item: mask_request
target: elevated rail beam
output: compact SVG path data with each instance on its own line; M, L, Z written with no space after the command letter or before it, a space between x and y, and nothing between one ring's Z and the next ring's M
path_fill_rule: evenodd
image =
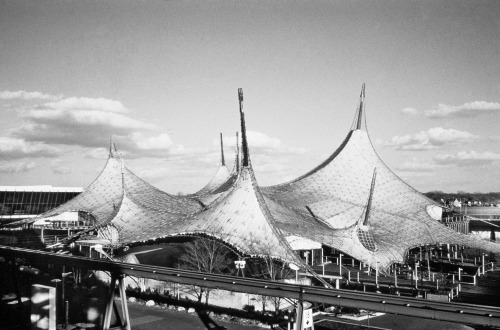
M438 320L470 324L500 327L500 308L496 307L456 303L448 303L376 293L367 293L338 289L331 289L255 279L213 274L155 266L114 262L42 251L0 246L0 255L7 259L18 258L26 259L35 264L58 264L83 269L107 271L116 275L126 275L159 280L226 290L309 301L333 305L351 307L388 313L420 317Z

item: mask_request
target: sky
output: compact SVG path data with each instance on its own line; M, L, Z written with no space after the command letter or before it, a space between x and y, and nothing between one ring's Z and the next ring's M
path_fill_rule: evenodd
M371 140L378 154L395 173L419 191L472 192L500 192L500 1L199 1L0 0L0 185L49 185L67 187L87 187L104 168L111 138L129 169L153 185L169 193L192 193L203 187L215 173L220 164L219 132L223 134L225 155L228 167L233 168L236 133L240 129L237 89L242 87L251 161L259 184L265 186L289 181L315 167L337 149L351 128L362 84L366 83L366 120Z

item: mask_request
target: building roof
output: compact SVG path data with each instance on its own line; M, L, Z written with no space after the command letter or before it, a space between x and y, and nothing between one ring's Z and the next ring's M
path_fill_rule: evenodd
M285 215L280 223L283 229L291 234L305 237L337 249L367 263L380 262L381 268L387 268L392 262L403 262L408 249L426 244L449 243L487 249L500 252L500 245L477 240L470 236L458 233L438 222L435 211L438 205L411 187L394 174L382 161L372 146L366 127L364 103L365 94L363 85L360 101L352 127L340 147L322 163L304 175L287 183L260 188L266 198L303 216L307 212L317 220L317 224L310 224L307 231L300 227L301 221ZM367 224L364 218L369 210L369 219ZM330 230L321 230L324 225L328 226ZM376 181L373 174L376 169Z
M107 163L98 178L76 198L38 217L48 217L68 211L86 211L95 217L100 237L109 240L112 245L146 244L162 238L179 235L205 235L221 240L243 254L253 256L269 256L300 264L300 259L286 239L292 237L299 237L335 248L368 264L379 263L382 272L395 262L402 263L409 249L427 244L457 244L500 252L500 245L455 232L439 222L439 206L401 180L382 161L372 145L367 131L364 104L365 92L363 86L353 124L344 141L325 161L304 175L287 183L266 187L259 187L251 165L243 107L243 93L239 90L242 143L242 162L236 161L236 171L231 173L225 166L221 151L221 165L211 182L195 194L188 196L174 196L161 191L136 176L126 168L112 143Z
M65 212L74 211L83 211L91 214L95 219L96 226L102 225L110 222L113 218L118 208L121 203L125 192L139 203L154 210L169 212L178 216L182 216L197 212L202 209L202 204L194 199L182 196L171 195L156 188L138 177L124 166L123 162L116 149L115 145L111 141L108 159L104 168L97 178L80 194L67 202L47 212L41 214L34 218L25 220L10 224L12 226L27 223L32 223L35 219L51 217Z
M79 193L83 191L83 188L79 187L54 187L50 185L37 185L35 186L0 186L0 191L13 192L72 192Z

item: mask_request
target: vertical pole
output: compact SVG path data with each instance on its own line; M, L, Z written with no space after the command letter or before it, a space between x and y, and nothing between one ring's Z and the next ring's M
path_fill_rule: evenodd
M108 298L104 315L103 328L103 330L110 330L111 317L113 308L114 295L114 291L116 283L116 275L112 273L111 279Z
M296 325L295 330L303 330L303 306L302 295L303 295L302 291L302 287L300 287L299 290L300 290L299 294L299 298L297 302L296 314Z
M484 275L485 273L485 255L486 254L482 253L482 271Z
M64 327L62 328L66 329L68 325L69 317L69 303L67 299L65 302L65 314Z
M397 273L395 270L394 275L395 287L397 288L398 287L397 280Z
M343 254L339 254L339 275L342 276L342 258Z
M376 262L376 274L375 279L375 283L378 287L378 263L380 262Z
M458 281L461 282L461 274L462 268L458 268Z
M124 326L126 330L131 330L131 328L129 314L126 295L124 283L123 279L123 275L122 274L119 278L119 287L121 302L122 307L123 321L126 324L122 324L122 326Z
M62 295L61 300L61 306L63 309L63 315L66 315L65 304L65 275L64 277L65 270L65 266L62 266L61 285L61 291ZM66 327L66 323L63 323L63 329L67 328Z

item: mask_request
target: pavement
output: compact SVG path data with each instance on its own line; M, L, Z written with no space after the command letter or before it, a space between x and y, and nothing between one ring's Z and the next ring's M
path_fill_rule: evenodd
M239 330L260 330L265 328L254 325L244 325L222 321L212 319L206 314L191 313L181 312L147 306L135 303L128 303L129 312L132 329L137 330L155 330L174 329L199 330L216 329ZM117 302L119 311L121 309L119 302Z

